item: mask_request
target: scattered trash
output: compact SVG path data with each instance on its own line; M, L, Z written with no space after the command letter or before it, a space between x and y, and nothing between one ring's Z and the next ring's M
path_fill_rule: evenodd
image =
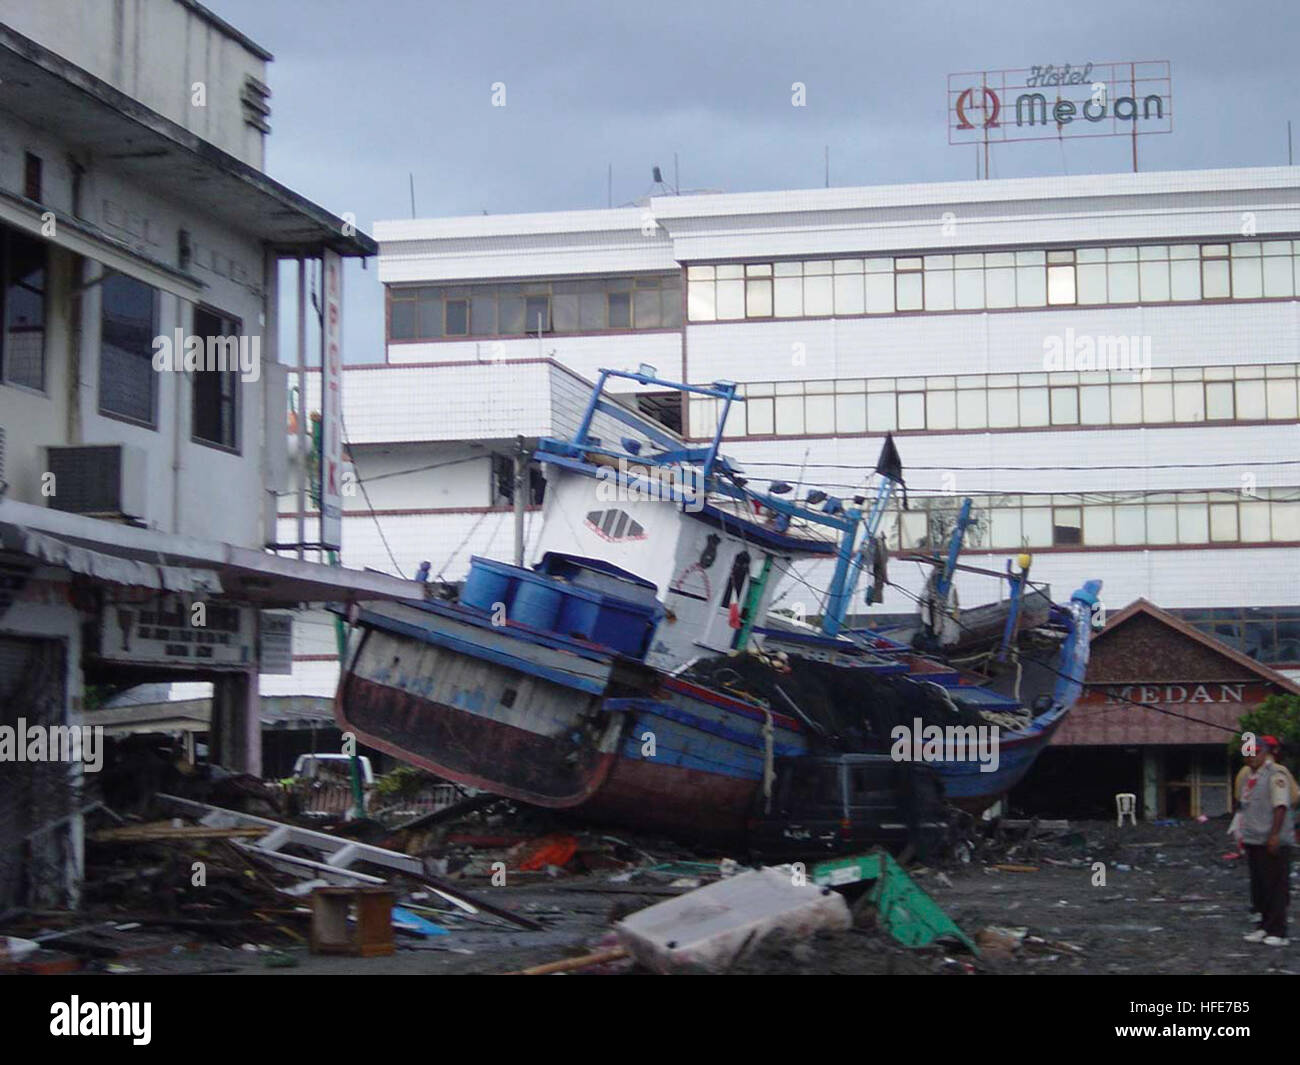
M1028 932L1028 928L1017 928L1011 929L994 926L989 926L980 930L975 937L975 942L978 948L990 957L1008 959L1020 946Z
M874 908L878 925L906 947L926 946L942 938L955 938L978 954L974 943L923 890L916 886L899 864L886 851L878 850L869 854L819 863L813 867L812 876L815 884L840 888L869 881L873 884L854 906L854 917L859 916L866 904Z
M571 860L578 850L578 842L574 837L566 835L552 835L523 844L516 855L515 867L522 871L539 871L551 866L562 868Z
M2 936L0 940L0 965L22 961L40 949L40 943L31 940L8 936Z
M423 936L445 935L449 934L447 929L401 906L392 906L392 919L394 928L400 931L409 932Z
M264 958L264 963L267 968L284 968L297 967L300 963L297 957L289 953L278 951L267 952Z

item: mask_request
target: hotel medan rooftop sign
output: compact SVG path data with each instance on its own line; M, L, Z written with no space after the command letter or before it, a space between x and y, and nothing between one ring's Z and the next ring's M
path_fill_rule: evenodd
M1170 65L1167 60L1046 64L1017 69L949 74L947 109L949 144L975 144L1074 137L1121 136L1172 132L1173 116Z

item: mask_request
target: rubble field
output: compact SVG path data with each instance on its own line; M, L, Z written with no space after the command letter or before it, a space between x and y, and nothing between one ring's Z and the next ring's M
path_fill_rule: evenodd
M251 845L256 827L195 823L195 819L139 820L90 833L86 903L80 912L26 911L0 919L0 969L24 972L299 974L357 973L504 974L549 965L584 975L643 972L615 931L615 923L650 906L745 873L744 855L709 854L673 843L576 826L502 804L430 830L402 831L364 823L328 828L395 854L420 856L413 873L360 865L394 893L393 952L366 958L310 950L312 873L270 862ZM1246 944L1241 936L1250 929L1246 870L1226 834L1226 819L1124 825L1095 822L1005 822L979 825L945 862L908 865L907 874L979 947L978 955L951 939L909 948L890 935L870 905L852 905L852 928L779 930L748 938L721 970L739 974L1163 974L1300 972L1300 934L1284 949ZM14 945L23 940L40 946L17 962ZM204 868L204 883L193 884L196 862ZM861 894L845 888L850 905Z

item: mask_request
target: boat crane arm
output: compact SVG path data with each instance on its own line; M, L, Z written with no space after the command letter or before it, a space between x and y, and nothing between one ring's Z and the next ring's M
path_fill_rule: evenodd
M852 559L845 577L839 616L833 623L832 627L823 627L829 635L836 635L842 626L844 616L856 590L861 573L867 563L887 507L895 492L898 482L882 476L872 507L863 523L861 539L852 555Z
M850 508L845 512L853 521L840 542L837 565L828 595L822 623L823 632L832 637L840 633L860 575L872 548L887 507L896 489L904 484L901 461L891 435L887 434L874 471L880 476L876 497L863 524L861 510ZM856 539L860 528L862 532L861 540Z

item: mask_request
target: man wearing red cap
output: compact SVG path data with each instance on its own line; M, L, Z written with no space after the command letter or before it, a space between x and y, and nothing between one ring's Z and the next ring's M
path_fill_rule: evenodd
M1296 839L1291 804L1289 773L1273 758L1280 745L1275 737L1266 735L1247 748L1246 759L1252 773L1242 783L1239 799L1241 803L1241 833L1250 869L1252 902L1260 911L1260 928L1244 937L1247 941L1285 947L1287 943L1287 909L1289 902L1290 845Z

